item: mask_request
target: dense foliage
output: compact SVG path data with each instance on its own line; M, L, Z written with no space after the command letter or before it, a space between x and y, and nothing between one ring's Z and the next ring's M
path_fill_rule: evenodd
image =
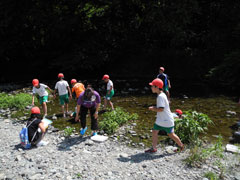
M106 112L103 114L99 123L99 125L100 129L104 130L105 133L111 134L115 132L120 126L127 122L131 120L136 120L138 117L139 116L135 113L131 114L127 112L123 109L119 107L116 107L114 111L110 111Z
M160 65L165 66L169 75L177 82L184 79L186 83L203 83L207 80L214 82L215 87L230 85L234 90L240 87L240 83L238 79L239 66L240 22L240 1L197 0L187 1L145 0L111 1L106 0L94 1L84 1L69 0L47 1L38 0L28 1L19 1L9 0L0 2L0 35L1 39L0 44L1 77L0 81L5 82L39 77L47 79L55 79L58 72L64 72L66 76L77 77L90 76L95 77L106 73L110 73L119 78L132 76L143 77L155 77ZM217 80L221 74L221 81ZM207 74L210 79L205 79ZM14 68L14 73L10 73Z
M18 110L24 110L26 106L27 106L32 103L32 96L28 94L24 93L20 93L15 95L9 95L6 93L0 93L0 108L6 109L7 108L16 108Z
M197 111L187 111L189 112L185 112L183 118L179 119L176 119L175 124L175 129L176 133L182 141L183 143L194 144L200 140L200 139L199 135L206 132L207 129L209 124L212 123L212 122L209 117L205 114L196 112Z

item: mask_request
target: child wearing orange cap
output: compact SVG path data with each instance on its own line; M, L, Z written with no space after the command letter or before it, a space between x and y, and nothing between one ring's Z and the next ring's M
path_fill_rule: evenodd
M163 92L163 82L161 79L157 78L150 83L152 92L157 94L157 101L156 106L150 106L149 109L151 111L157 112L157 116L152 132L152 148L149 149L144 152L148 153L152 153L157 152L158 133L161 130L165 131L170 138L175 141L180 148L177 150L182 151L184 148L184 146L180 139L174 132L174 119L169 106L169 102L166 95Z
M38 79L33 79L32 82L33 86L32 93L33 91L32 100L32 105L34 105L34 98L35 94L38 94L39 96L39 100L40 106L41 104L44 112L44 118L47 114L47 106L46 102L48 101L48 93L46 89L49 89L50 92L52 92L54 91L47 86L47 85L41 83L40 84Z
M106 84L107 82L107 91L104 101L104 109L106 109L108 102L110 105L112 110L114 110L114 107L112 102L111 101L112 98L114 94L114 90L113 83L109 78L109 75L105 74L102 79Z
M72 95L68 82L64 80L64 76L63 73L59 73L58 75L59 81L56 83L54 93L54 97L56 97L56 92L58 89L59 98L62 111L63 115L63 117L67 117L66 116L67 113L68 115L68 110L69 98L70 100L72 99ZM65 113L65 105L66 107L66 114ZM68 94L69 92L69 96ZM70 99L69 97L70 95Z

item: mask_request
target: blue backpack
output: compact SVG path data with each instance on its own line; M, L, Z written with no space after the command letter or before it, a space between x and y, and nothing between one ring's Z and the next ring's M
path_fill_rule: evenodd
M26 124L25 128L24 126L20 132L19 137L20 135L20 142L22 147L26 149L32 148L31 147L31 142L34 138L37 132L37 130L35 133L31 141L29 141L28 134L28 127L36 120L32 121L28 126Z

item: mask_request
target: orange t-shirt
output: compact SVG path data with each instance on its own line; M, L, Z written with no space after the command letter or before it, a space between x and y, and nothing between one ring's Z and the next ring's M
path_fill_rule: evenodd
M72 90L72 94L74 91L76 94L77 99L79 96L85 89L84 85L81 83L77 83L73 86Z

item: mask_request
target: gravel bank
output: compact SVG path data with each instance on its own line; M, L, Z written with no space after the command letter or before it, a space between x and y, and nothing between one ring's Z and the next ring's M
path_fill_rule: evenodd
M0 179L16 180L27 179L35 180L43 179L56 180L60 179L69 180L73 179L96 180L155 180L160 179L187 180L189 179L194 180L205 179L204 174L209 171L219 173L219 169L210 163L205 165L201 168L190 168L185 165L183 161L188 155L188 150L182 153L168 153L165 148L159 148L157 153L153 154L145 154L144 149L138 148L131 148L111 138L104 142L100 143L91 141L89 136L81 137L75 135L69 138L62 137L60 132L53 132L49 131L44 140L50 143L46 146L26 150L22 149L19 144L19 133L23 125L19 123L15 123L10 119L0 117L0 175ZM233 154L225 152L226 160L225 159L226 166L225 179L231 179L240 180L240 157ZM228 169L232 167L231 171Z

